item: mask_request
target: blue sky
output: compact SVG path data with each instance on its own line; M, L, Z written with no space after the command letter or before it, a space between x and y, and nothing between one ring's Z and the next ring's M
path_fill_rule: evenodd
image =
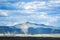
M34 23L42 24L55 26L58 27L60 26L60 0L0 0L0 26L3 25L10 25L8 26L14 25L18 23L19 24L20 23L24 23L28 21Z

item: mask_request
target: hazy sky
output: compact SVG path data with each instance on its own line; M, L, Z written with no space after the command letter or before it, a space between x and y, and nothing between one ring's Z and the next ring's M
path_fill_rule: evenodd
M32 23L36 23L41 24L50 25L58 27L60 26L60 0L0 0L0 25L13 25L19 23L24 23L28 21Z

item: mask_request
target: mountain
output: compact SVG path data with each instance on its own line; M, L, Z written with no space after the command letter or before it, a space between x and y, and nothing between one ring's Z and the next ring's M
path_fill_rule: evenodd
M0 33L4 33L2 34L7 33L8 33L11 32L9 33L13 32L13 29L7 26L0 26Z
M21 29L14 28L13 26L0 26L0 33L5 34L9 33L10 34L18 34L23 33L21 30Z
M4 33L15 34L57 34L55 33L60 34L60 28L48 25L40 24L33 23L27 22L25 23L17 24L13 26L0 26L0 33L6 34Z
M48 25L40 24L33 23L27 22L26 23L18 24L15 25L16 28L20 28L25 34L47 34L56 33L60 33L60 29L56 29L56 27Z

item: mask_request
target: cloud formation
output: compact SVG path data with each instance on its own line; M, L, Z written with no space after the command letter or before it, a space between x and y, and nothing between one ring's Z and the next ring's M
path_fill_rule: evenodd
M5 17L3 16L8 16L8 12L3 10L0 10L0 16Z
M19 1L19 0L4 0L4 1L3 0L0 1L1 4L0 4L0 18L1 20L0 20L0 24L4 23L4 22L8 23L9 25L16 24L16 23L23 23L23 22L27 22L27 21L34 22L34 23L42 23L43 24L49 25L52 24L53 25L53 23L55 23L58 24L60 18L60 13L59 13L60 11L59 11L60 10L59 8L60 8L60 0L48 0L48 1L44 1L44 0L43 1L40 1L39 0L37 1L37 0L33 1L31 0L31 1L27 1L27 0L24 1ZM6 16L6 17L4 17L4 19L6 18L6 20L2 20L3 18L1 17ZM7 25L6 23L5 25ZM55 25L58 26L58 25ZM3 22L3 21L5 21Z

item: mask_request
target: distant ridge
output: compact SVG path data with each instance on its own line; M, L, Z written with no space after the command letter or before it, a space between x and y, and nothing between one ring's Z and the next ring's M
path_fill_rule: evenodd
M0 26L0 33L5 34L9 33L10 34L48 34L55 33L53 34L60 33L60 29L56 27L47 25L41 24L39 24L27 22L25 23L17 24L13 26Z
M35 29L35 30L39 28L50 28L52 29L54 27L52 26L42 24L38 24L34 23L26 22L27 23L17 24L13 27L20 28L26 35L28 32L29 28ZM33 31L32 29L31 31ZM48 30L49 30L50 29L48 29Z

